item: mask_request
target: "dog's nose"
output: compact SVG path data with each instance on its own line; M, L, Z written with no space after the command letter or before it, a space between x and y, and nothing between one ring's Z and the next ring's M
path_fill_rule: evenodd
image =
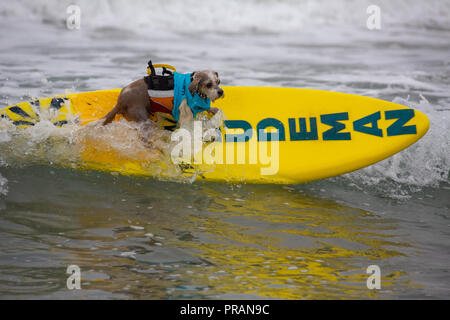
M224 94L224 93L223 89L219 88L218 91L218 95L221 96Z

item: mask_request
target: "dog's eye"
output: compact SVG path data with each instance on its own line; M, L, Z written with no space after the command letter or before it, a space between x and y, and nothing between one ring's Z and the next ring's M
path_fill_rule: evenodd
M211 88L212 87L212 83L210 81L206 86L207 88Z

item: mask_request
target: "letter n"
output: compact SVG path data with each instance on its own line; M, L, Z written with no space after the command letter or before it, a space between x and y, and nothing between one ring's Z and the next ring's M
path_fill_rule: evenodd
M414 125L405 126L405 124L413 118L415 114L413 109L401 109L395 110L385 111L385 119L387 120L398 119L387 128L387 135L392 136L410 134L417 134L416 126Z

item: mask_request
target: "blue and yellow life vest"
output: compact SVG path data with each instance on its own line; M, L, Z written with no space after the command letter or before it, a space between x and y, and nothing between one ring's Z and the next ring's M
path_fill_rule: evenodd
M151 109L153 113L152 118L154 121L161 122L161 118L173 124L169 128L164 124L165 129L174 129L180 113L179 108L183 99L186 99L188 105L192 111L194 119L198 113L210 109L211 101L209 98L203 99L196 92L193 96L188 88L192 80L192 73L178 73L175 68L169 65L154 65L149 60L148 67L148 75L144 79L147 85L150 98ZM163 69L162 75L157 75L155 71L159 67ZM168 70L172 68L173 72ZM160 113L164 113L163 117Z

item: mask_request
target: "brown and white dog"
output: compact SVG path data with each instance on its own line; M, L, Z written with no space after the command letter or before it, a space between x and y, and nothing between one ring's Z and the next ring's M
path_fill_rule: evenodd
M117 114L123 115L128 121L143 122L149 120L154 111L151 106L147 85L143 79L140 79L123 88L120 92L116 106L104 117L103 126L112 122ZM192 80L188 88L192 96L196 93L201 97L205 97L214 101L224 96L224 91L219 86L220 80L217 72L210 70L204 70L191 73ZM180 114L178 124L181 127L188 127L193 121L193 113L184 98L179 107ZM213 114L217 113L218 109L212 107L207 111Z

